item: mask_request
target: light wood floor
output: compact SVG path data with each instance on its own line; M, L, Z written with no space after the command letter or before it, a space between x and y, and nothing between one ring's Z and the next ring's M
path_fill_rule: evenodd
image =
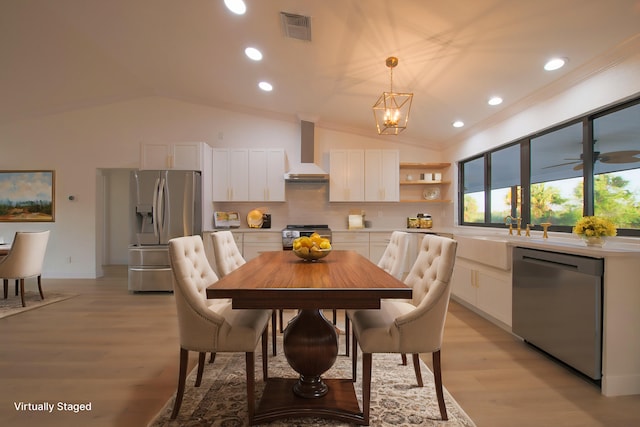
M175 390L178 354L178 334L173 296L169 294L131 294L127 293L125 272L119 268L112 277L95 280L43 280L44 293L53 288L78 293L74 298L0 320L0 425L16 427L38 425L54 427L71 425L134 427L145 426L162 407ZM442 355L444 384L479 427L546 426L640 426L640 396L609 398L601 396L598 389L530 348L509 334L461 306L452 302L446 328ZM14 402L40 403L44 402L91 403L91 412L77 413L55 411L51 414L15 410Z

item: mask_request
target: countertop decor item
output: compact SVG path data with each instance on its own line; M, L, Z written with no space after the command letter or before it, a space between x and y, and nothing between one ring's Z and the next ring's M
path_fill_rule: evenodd
M613 236L617 234L616 226L609 220L605 218L596 216L585 216L579 220L573 228L573 232L583 238L588 246L592 246L601 247L604 243L606 237Z

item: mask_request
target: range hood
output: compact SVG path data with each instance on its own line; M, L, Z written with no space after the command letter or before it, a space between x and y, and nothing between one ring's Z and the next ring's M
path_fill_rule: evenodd
M295 166L287 173L284 176L285 181L290 182L327 182L330 176L320 167L314 163L314 152L315 126L313 122L301 120L301 163Z

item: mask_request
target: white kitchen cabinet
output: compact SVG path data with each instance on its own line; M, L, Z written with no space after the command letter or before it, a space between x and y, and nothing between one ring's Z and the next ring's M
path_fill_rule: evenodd
M452 278L452 295L466 302L472 306L509 326L512 324L512 290L511 271L507 271L490 267L457 257Z
M204 171L211 155L211 148L205 142L178 142L174 143L141 143L140 170L156 170L160 169L185 170L191 170Z
M249 201L249 157L247 149L223 149L215 148L212 155L213 159L212 183L213 201Z
M243 247L242 252L246 262L258 256L261 252L272 251L282 251L282 232L256 231L254 232L245 232L243 239Z
M365 201L364 166L364 150L346 150L330 150L330 201L335 202L344 202Z
M399 150L385 150L369 149L365 151L365 200L372 202L395 202L399 201Z
M370 255L369 240L369 232L345 231L347 232L332 232L332 249L337 250L354 250L368 259Z
M249 201L285 201L285 183L284 179L285 167L285 153L284 149L251 149L249 152Z

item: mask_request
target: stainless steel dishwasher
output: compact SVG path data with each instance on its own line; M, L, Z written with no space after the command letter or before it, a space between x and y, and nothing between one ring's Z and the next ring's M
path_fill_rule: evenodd
M513 251L513 320L512 331L529 343L558 359L594 380L601 380L602 352L602 279L604 267L603 259L517 247Z

